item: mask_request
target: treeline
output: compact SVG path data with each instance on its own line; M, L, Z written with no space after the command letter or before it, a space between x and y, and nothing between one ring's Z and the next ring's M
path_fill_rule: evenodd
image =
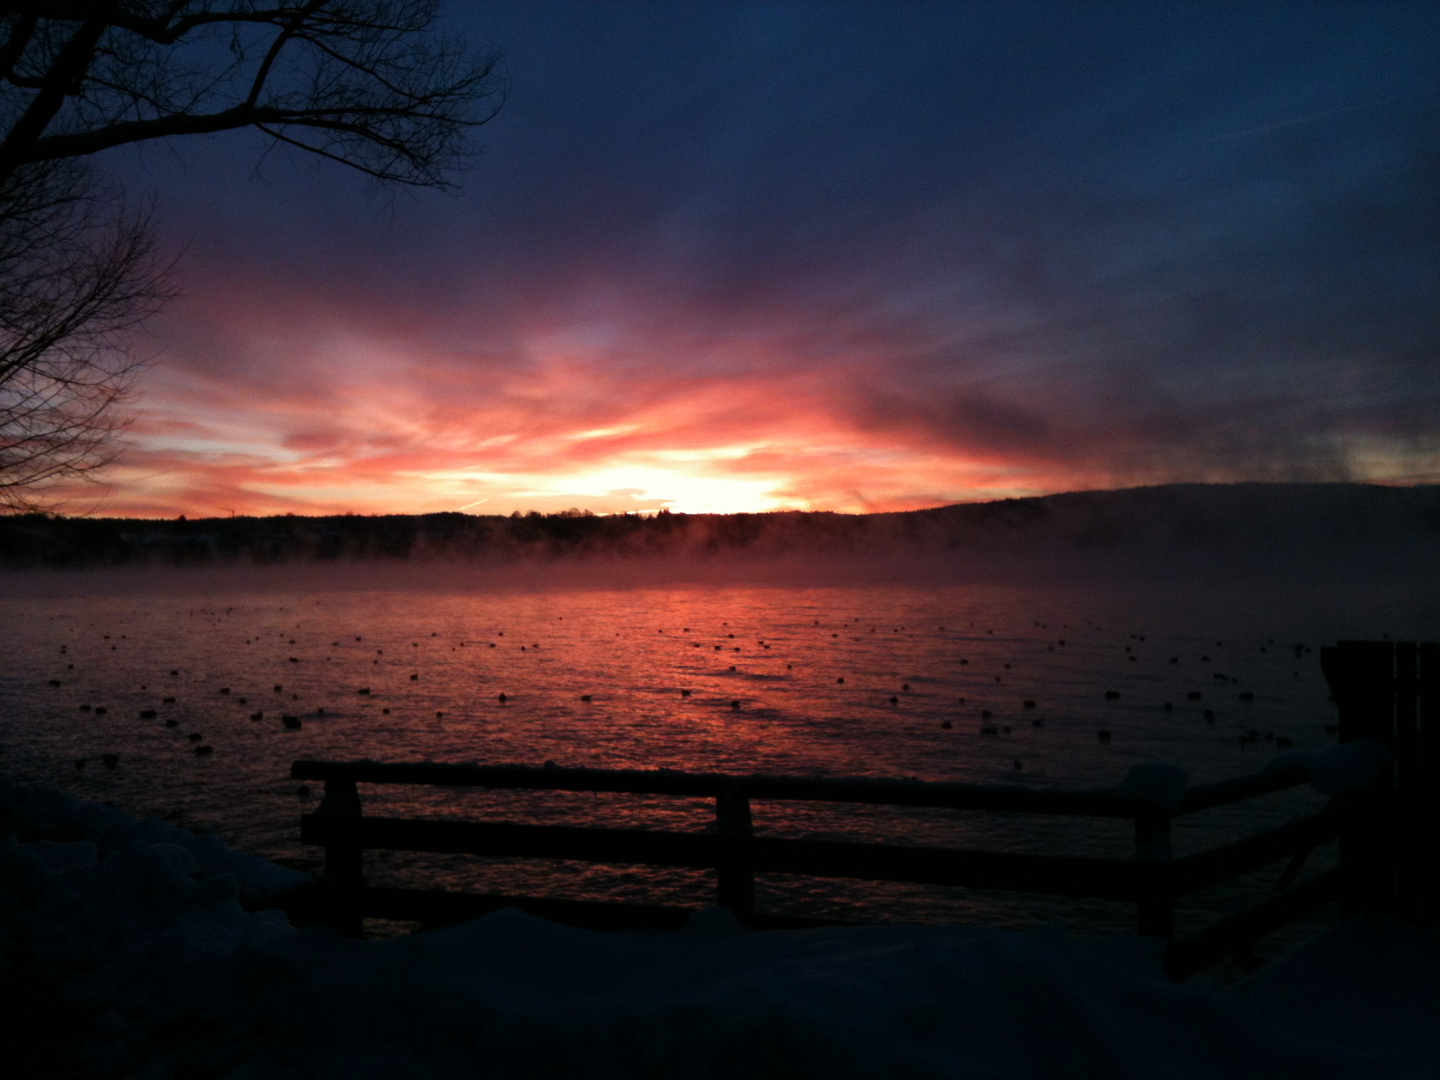
M912 512L859 515L799 511L724 515L659 514L599 516L576 512L499 516L459 514L238 517L188 520L154 520L21 515L0 519L0 565L11 568L298 563L346 560L423 560L498 561L528 559L760 556L883 556L954 552L999 557L1104 553L1128 558L1193 553L1304 558L1360 551L1401 551L1440 556L1440 486L1394 487L1353 484L1257 484L1171 485L956 505Z
M57 517L31 514L0 519L0 565L14 568L149 565L185 566L245 562L261 565L304 561L451 559L461 560L700 554L728 551L774 550L781 533L789 540L780 546L834 550L866 532L863 518L811 513L692 515L663 512L653 515L529 514L506 517L460 514L236 517L174 520Z

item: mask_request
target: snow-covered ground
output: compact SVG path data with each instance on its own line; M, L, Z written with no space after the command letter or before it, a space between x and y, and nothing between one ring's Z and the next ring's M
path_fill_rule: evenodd
M323 928L292 929L279 912L248 913L240 903L282 890L301 876L152 819L146 822L53 791L0 782L0 987L6 1075L193 1077L684 1077L969 1078L1434 1077L1440 1070L1440 933L1371 918L1350 922L1231 990L1168 982L1160 970L1158 943L1131 938L1073 939L1051 930L1027 933L948 927L882 927L751 933L718 909L699 913L682 932L590 932L556 925L509 910L445 930L389 940L348 941Z

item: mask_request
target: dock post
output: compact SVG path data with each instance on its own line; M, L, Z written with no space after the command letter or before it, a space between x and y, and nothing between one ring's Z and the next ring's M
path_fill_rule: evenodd
M1397 762L1394 758L1382 768L1371 789L1354 796L1355 814L1340 836L1340 858L1344 880L1341 896L1342 916L1347 918L1368 909L1395 911L1398 899L1395 839ZM1396 740L1396 650L1393 642L1342 641L1336 646L1321 649L1321 665L1337 709L1339 742L1343 743L1367 736L1381 742L1395 754L1406 750L1406 740Z
M1170 814L1158 813L1138 815L1135 819L1135 858L1145 865L1146 872L1142 880L1141 891L1136 901L1136 931L1139 936L1158 937L1169 939L1173 938L1173 896L1169 874L1171 854Z
M1440 923L1440 643L1396 643L1395 669L1395 791L1390 843L1396 871L1395 913L1405 920L1433 924Z
M730 782L716 798L716 830L719 840L719 852L716 869L717 873L716 903L729 911L747 923L754 916L754 872L751 854L752 822L748 794L741 781Z
M340 934L351 937L363 937L362 917L358 909L356 893L363 887L363 851L356 836L350 842L332 840L325 845L325 885L330 912L326 921ZM358 825L362 810L356 782L349 778L332 777L325 780L325 793L316 811L317 815L352 820Z
M1440 643L1421 643L1417 648L1416 697L1417 730L1415 741L1414 766L1407 778L1407 809L1413 816L1407 824L1406 850L1414 860L1408 886L1414 897L1414 917L1419 921L1433 925L1440 924Z

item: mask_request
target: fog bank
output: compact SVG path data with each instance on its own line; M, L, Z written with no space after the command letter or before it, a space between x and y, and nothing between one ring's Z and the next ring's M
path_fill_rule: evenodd
M1400 488L1353 484L1176 485L1067 494L871 515L793 512L723 515L596 516L578 513L500 517L461 514L153 520L18 516L0 522L0 590L10 595L73 589L187 589L202 581L233 588L473 588L605 585L624 587L693 582L791 585L1058 579L1359 578L1435 577L1440 544L1440 486Z

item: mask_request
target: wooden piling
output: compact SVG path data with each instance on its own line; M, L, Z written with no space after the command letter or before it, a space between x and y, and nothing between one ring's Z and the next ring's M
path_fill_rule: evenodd
M1417 730L1414 742L1415 768L1407 802L1408 819L1403 841L1415 856L1408 881L1414 897L1414 918L1430 924L1440 924L1440 643L1423 643L1417 649Z
M1370 790L1359 799L1358 813L1341 837L1342 911L1347 915L1378 908L1412 921L1440 922L1440 866L1440 781L1440 644L1346 641L1322 650L1321 662L1337 708L1340 742L1368 736L1385 744L1393 754Z

